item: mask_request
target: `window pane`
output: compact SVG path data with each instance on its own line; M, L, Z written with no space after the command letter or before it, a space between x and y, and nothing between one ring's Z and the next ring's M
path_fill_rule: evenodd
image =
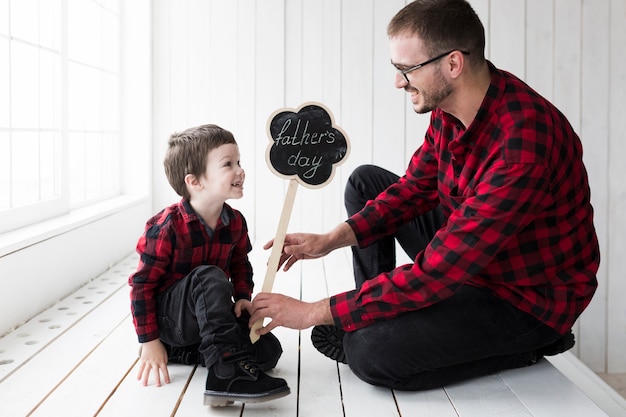
M102 167L102 135L99 133L90 133L84 135L85 143L84 149L85 149L84 161L85 165L85 188L84 193L86 201L99 197L102 191Z
M102 74L100 70L89 67L85 67L84 70L85 78L85 82L82 88L86 94L85 95L85 104L90 111L84 112L85 117L84 122L85 129L89 131L102 130Z
M85 188L85 169L84 146L84 133L69 133L69 145L68 166L69 170L68 174L70 179L69 186L70 184L70 203L71 205L84 200L85 196L84 192Z
M102 35L101 30L102 24L101 9L95 2L80 0L68 0L68 55L70 60L88 64L93 66L100 67L102 60Z
M13 42L12 47L11 66L12 64L11 83L11 119L13 128L26 128L38 126L38 111L37 111L39 99L38 92L38 56L37 49L31 46L17 42Z
M15 38L29 42L33 44L38 44L39 39L38 26L38 0L12 0L10 4L10 9L11 23L10 25L11 35Z
M39 198L39 142L37 132L14 132L12 136L11 147L12 168L11 177L12 181L11 185L12 189L12 206L17 207L37 202Z
M120 144L120 34L119 0L0 0L0 208L3 220L10 219L11 229L63 213L71 209L116 195L120 192ZM0 232L7 230L9 224L1 224Z
M116 74L104 73L102 79L102 87L103 85L102 94L102 122L103 130L110 131L119 129L119 106L118 104L120 99L119 92L119 79ZM111 139L115 139L112 136Z
M10 186L11 176L11 161L10 157L11 153L10 147L9 136L8 132L0 132L0 211L10 208L11 196L11 190Z
M40 0L39 3L39 43L44 47L57 51L61 51L61 13L62 9L60 0Z
M116 193L119 188L119 170L120 172L119 157L119 141L116 140L117 134L115 133L103 134L103 141L102 160L103 172L102 191L104 195L112 195Z
M9 0L0 0L0 35L9 35Z
M118 72L119 62L119 56L118 52L119 48L119 20L117 15L105 11L103 14L103 41L102 45L103 49L102 54L102 63L104 68L109 71Z
M9 44L8 40L0 38L0 128L5 127L9 127L10 123L10 110L9 97L10 99L9 70L10 61L9 54Z
M40 77L39 106L40 106L39 113L40 118L39 127L50 129L60 129L61 127L61 73L61 59L59 54L41 50L40 53L40 63L39 72Z
M40 134L39 142L40 148L40 198L42 201L56 197L60 197L60 191L59 186L60 172L57 160L60 161L60 133L45 132Z
M84 67L81 65L73 63L68 63L68 76L69 80L68 91L68 99L69 107L68 111L69 121L69 130L85 130L85 112L87 109L85 95L85 74Z

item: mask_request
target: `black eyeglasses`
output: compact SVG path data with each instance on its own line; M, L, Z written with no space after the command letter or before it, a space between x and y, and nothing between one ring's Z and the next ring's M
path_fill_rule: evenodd
M426 65L442 58L457 50L455 49L436 56L424 62L410 67L405 69L400 68L397 64L391 63L404 77L408 84L410 82L408 78L407 74L420 68ZM459 51L465 55L469 55L471 52L463 51Z

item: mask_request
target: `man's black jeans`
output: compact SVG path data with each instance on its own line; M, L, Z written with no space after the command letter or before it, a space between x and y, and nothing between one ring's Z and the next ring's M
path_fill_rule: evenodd
M349 366L358 377L371 384L403 390L418 390L438 387L465 379L488 374L501 370L526 366L535 362L537 358L535 351L558 340L561 335L535 318L492 294L489 290L464 285L451 297L427 308L403 314L394 319L378 322L365 328L345 334L344 347ZM438 208L405 225L394 234L378 241L363 249L352 247L356 287L360 287L365 280L395 268L395 239L413 260L445 222L442 211ZM366 165L356 169L348 181L345 192L345 202L348 216L358 212L365 204L398 180L397 175L376 166Z

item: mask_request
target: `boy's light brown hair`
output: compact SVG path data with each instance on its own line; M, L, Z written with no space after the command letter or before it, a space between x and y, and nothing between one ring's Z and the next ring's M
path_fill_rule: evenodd
M191 198L185 183L185 178L189 173L197 178L201 178L205 173L207 165L208 155L210 151L224 144L237 144L232 133L214 124L207 124L187 129L182 132L173 133L168 140L168 148L164 160L164 167L166 176L170 184L177 194L186 199Z

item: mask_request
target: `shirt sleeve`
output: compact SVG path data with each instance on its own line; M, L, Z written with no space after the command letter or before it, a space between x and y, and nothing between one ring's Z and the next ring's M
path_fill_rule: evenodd
M253 277L253 270L248 255L252 248L248 233L247 224L244 217L239 214L241 221L241 229L240 238L235 242L229 268L231 273L231 279L234 289L234 296L235 300L244 299L250 300L251 298L254 286Z
M139 342L144 343L159 338L156 302L158 285L161 277L165 274L167 266L171 263L171 258L173 247L172 241L168 236L167 229L157 224L147 225L144 235L138 240L137 250L140 256L137 271L128 279L131 287L131 310Z
M360 247L364 247L383 236L392 234L401 226L412 220L416 217L433 209L439 204L439 198L437 190L438 168L435 147L429 130L426 135L424 142L415 152L404 175L397 182L386 189L374 200L369 201L363 209L347 220L354 232Z
M395 317L402 313L426 307L450 297L464 283L483 271L495 255L520 229L525 227L552 202L546 170L540 163L517 163L509 164L501 162L486 172L471 196L449 196L453 200L457 199L460 203L452 213L444 227L438 231L425 250L418 254L413 264L404 265L365 282L361 288L331 297L331 310L336 324L348 331L356 330L378 321Z

